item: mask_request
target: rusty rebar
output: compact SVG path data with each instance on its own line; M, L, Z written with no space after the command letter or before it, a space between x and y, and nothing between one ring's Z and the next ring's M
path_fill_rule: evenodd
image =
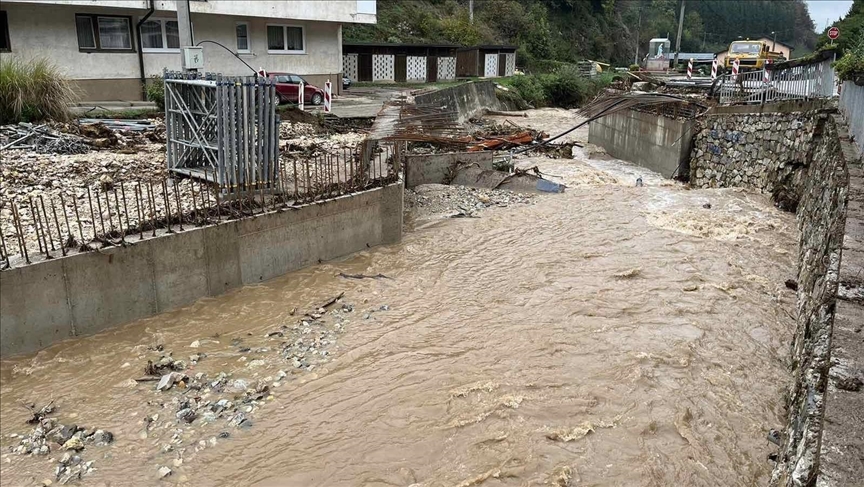
M7 249L4 236L2 230L0 230L0 254L1 252L6 264L6 268L11 267L8 250Z
M61 250L62 255L66 256L65 244L64 244L62 235L62 231L59 224L59 220L56 211L56 207L52 198L50 201L50 205L52 209L52 213L54 218L55 225L57 229L59 242Z
M104 193L106 200L106 206L105 208L108 214L109 226L111 230L111 234L109 235L113 235L116 231L113 224L113 220L110 209L111 204L108 189L106 189ZM97 202L99 199L97 191Z
M33 206L35 210L34 217L37 224L37 237L41 234L41 238L46 255L48 255L49 246L49 242L46 238L45 231L44 226L43 228L42 218L39 207L38 200ZM50 244L53 246L53 243Z
M173 184L175 200L177 204L177 212L179 225L179 229L181 232L184 231L183 226L183 211L180 198L179 191L179 186L176 179L172 179L172 184Z
M72 235L65 203L62 193L58 194L63 212L64 219L66 224L68 237L67 242L75 238Z
M45 208L43 195L39 194L39 199L41 206L42 216L44 220L45 224L45 228L47 229L47 234L48 242L50 245L52 251L56 251L53 242L53 237L50 231L50 223L48 214Z
M96 220L94 209L92 203L92 199L90 189L88 185L87 190L88 203L91 215L91 220L93 228L94 239L98 233L97 231ZM103 226L103 233L104 231L104 224Z
M139 230L139 240L143 240L143 215L141 209L141 198L142 198L140 189L141 185L140 180L134 188L136 203L136 210L138 219L137 223Z
M217 184L214 190L214 196L216 208L217 218L217 224L221 222L221 204L219 199L219 195L221 190L221 185Z
M113 188L113 193L115 197L115 207L118 219L118 226L120 235L120 239L121 243L125 242L125 229L123 225L121 212L120 210L120 206L116 185ZM106 191L106 199L109 197ZM109 217L110 215L110 209L109 211Z
M194 178L189 180L190 185L190 189L192 197L193 210L192 217L192 223L200 225L200 224L195 222L199 220L199 214L197 208L197 203L195 190L194 186L195 182Z
M83 227L80 216L79 210L77 204L77 196L73 202L73 206L75 213L77 224L79 229L80 243L82 246L85 245L85 239L83 233Z
M96 225L95 214L93 214L93 209L91 193L89 185L87 189L88 193L88 200L90 204L91 215L93 219L94 233L94 239L97 234L96 229ZM101 209L101 204L97 194L97 207L99 211L99 220L103 236L106 232L105 231L104 220Z
M44 240L42 237L41 227L41 223L39 217L38 208L33 202L32 197L28 197L29 205L30 205L31 217L33 218L35 225L34 229L36 233L37 241L39 245L40 252L48 256L48 250L47 243L43 244Z
M13 223L15 227L19 245L19 248L22 254L25 258L25 263L30 264L29 254L27 250L27 247L25 238L23 228L17 206L13 201L12 203Z
M132 228L130 221L125 192L125 188L122 181L120 183L122 199L124 213L126 217L126 227L124 227L123 231L124 237L126 232ZM115 195L116 198L116 192Z
M202 207L202 211L205 219L210 219L210 211L209 192L208 188L210 186L205 177L204 181L199 182L199 194L201 198Z
M175 233L171 227L171 217L170 202L167 191L167 182L164 178L161 182L163 191L163 201L165 205L166 218L167 226L167 233Z
M312 193L312 176L309 171L309 159L305 160L303 165L306 166L306 187L304 188L306 191L305 198L308 202L309 197Z
M155 216L156 218L154 198L155 200L155 194L152 186L153 184L152 180L148 180L148 200L150 205L151 225L152 233L152 237L156 237L156 227Z
M335 158L336 160L336 169L335 167L336 175L336 181L337 195L341 193L341 181L340 172L341 158L339 154L337 153Z

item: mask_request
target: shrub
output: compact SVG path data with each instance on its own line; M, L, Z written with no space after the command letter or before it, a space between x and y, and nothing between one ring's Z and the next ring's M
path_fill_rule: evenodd
M145 86L146 96L147 100L155 103L160 110L164 110L165 106L164 101L164 80L158 76L152 76Z
M640 70L640 66L637 64L631 64L629 67L629 71L634 72L636 72Z
M56 66L44 59L36 59L26 62L20 59L4 56L0 61L0 124L38 121L49 119L61 121L70 119L69 106L77 100L78 96L70 80L65 77Z
M864 75L864 35L855 41L841 58L833 64L837 76L842 80L851 80Z
M521 76L515 76L509 79L507 84L516 90L526 102L536 107L541 107L547 105L547 95L542 85L537 76L533 75L523 75Z
M517 91L525 101L536 107L553 106L567 108L575 108L588 101L611 83L614 77L614 73L603 73L593 78L587 78L579 75L577 68L573 65L566 65L558 69L553 73L534 75L515 76L503 82Z

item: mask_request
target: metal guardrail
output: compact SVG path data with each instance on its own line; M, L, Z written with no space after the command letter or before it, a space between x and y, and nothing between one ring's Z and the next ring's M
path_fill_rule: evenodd
M852 134L855 144L859 147L859 152L864 153L864 86L860 86L851 81L845 81L842 85L840 92L839 106L848 124L850 136Z
M799 100L830 97L836 95L835 76L830 59L815 63L780 69L765 69L740 73L736 77L729 74L719 77L713 91L719 94L720 105L737 104L759 104L790 100Z

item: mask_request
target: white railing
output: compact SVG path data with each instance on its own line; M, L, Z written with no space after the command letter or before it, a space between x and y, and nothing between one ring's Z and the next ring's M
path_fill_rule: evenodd
M832 97L837 94L834 71L831 65L831 60L827 59L820 62L779 69L765 69L743 73L733 77L730 73L718 78L714 91L719 94L719 100L722 105L731 104L760 104L781 101Z
M843 82L840 94L839 106L848 124L850 134L853 138L861 153L864 153L864 86L859 86L851 81Z

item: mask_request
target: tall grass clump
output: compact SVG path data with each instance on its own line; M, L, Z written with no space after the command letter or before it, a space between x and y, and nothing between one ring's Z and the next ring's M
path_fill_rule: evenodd
M78 100L78 95L71 81L63 75L55 65L45 59L38 59L26 61L4 55L0 61L0 124L40 121L46 119L64 121L70 118L70 105Z

